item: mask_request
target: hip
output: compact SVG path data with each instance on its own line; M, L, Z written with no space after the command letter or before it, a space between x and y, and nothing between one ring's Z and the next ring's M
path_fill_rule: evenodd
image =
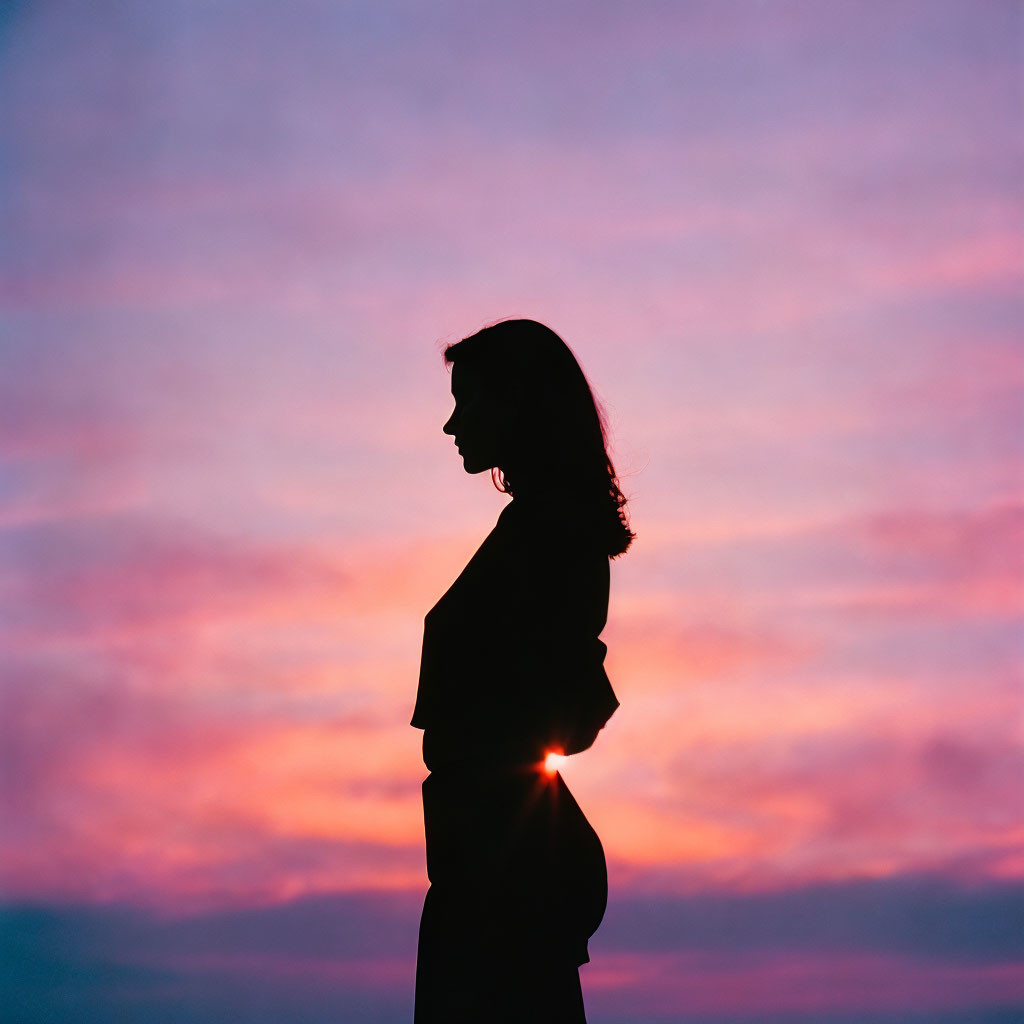
M533 765L507 765L479 772L467 767L446 767L427 776L422 786L428 876L432 883L475 881L485 886L501 879L506 885L521 879L536 887L567 885L572 889L589 886L606 892L606 866L602 843L559 773L539 772Z

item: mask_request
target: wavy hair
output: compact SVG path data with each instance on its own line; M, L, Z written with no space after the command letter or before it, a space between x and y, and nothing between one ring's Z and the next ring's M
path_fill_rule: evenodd
M594 513L594 522L606 553L611 559L625 552L634 538L626 513L626 502L608 451L607 418L574 354L561 337L545 325L531 319L510 319L497 322L444 348L442 356L447 367L458 361L478 374L492 392L522 412L523 455L533 460L539 470L565 487ZM515 482L505 466L492 467L492 480L500 491L515 496Z

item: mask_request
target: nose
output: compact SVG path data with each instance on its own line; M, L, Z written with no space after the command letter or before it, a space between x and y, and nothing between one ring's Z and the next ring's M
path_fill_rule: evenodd
M454 422L455 420L455 414L453 413L442 427L443 432L454 436L455 432Z

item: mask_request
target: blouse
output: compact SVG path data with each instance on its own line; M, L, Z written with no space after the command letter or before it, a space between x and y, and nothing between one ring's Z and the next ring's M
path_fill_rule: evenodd
M423 730L423 757L428 770L469 758L479 765L540 760L553 749L570 755L588 748L619 705L604 667L607 646L598 638L607 620L610 576L608 558L583 511L567 501L529 502L516 497L501 511L496 524L455 581L425 616L418 689L411 725Z

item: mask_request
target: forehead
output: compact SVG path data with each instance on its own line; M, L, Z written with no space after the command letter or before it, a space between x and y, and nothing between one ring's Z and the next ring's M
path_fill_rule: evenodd
M457 400L477 391L480 386L480 379L476 371L460 362L452 363L451 382L451 393Z

